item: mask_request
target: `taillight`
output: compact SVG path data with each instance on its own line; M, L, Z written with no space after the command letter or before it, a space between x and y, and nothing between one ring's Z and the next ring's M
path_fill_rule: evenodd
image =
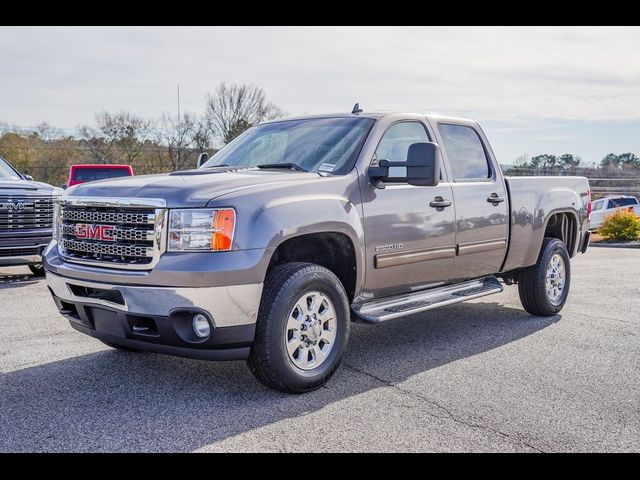
M590 221L591 219L592 207L591 192L592 191L588 190L588 196L587 215L587 220Z

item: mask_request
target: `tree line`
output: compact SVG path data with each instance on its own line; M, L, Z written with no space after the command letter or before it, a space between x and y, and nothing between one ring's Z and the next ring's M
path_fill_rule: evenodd
M550 173L557 172L574 172L579 169L584 170L600 170L609 173L624 173L622 172L640 173L640 157L633 153L624 153L620 154L610 153L603 157L599 163L595 165L587 165L583 164L581 156L570 153L566 153L561 155L545 154L540 154L529 158L526 153L517 158L513 165L513 170L527 170L543 174L546 172Z
M618 195L622 194L640 196L640 158L632 153L624 153L620 154L610 153L605 156L596 165L585 165L579 155L567 153L562 155L544 154L537 155L530 158L525 154L516 159L513 165L504 165L503 169L506 175L515 176L538 175L575 175L588 177L593 198L598 198L608 195Z
M164 112L157 118L143 118L128 111L96 113L93 125L80 125L72 135L45 122L33 128L27 129L0 123L0 154L20 171L32 175L37 180L56 185L66 184L70 165L84 163L109 164L123 163L132 165L136 174L159 173L191 168L195 168L198 155L204 151L211 153L257 123L283 116L284 112L277 106L267 100L265 92L253 84L231 84L221 83L212 94L207 94L204 114L185 112L179 115Z

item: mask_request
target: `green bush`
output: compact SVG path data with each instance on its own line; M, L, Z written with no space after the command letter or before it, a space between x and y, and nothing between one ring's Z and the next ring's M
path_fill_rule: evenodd
M613 213L606 216L602 225L599 229L598 233L606 239L622 241L631 241L640 239L640 218L632 211L624 209L619 209Z

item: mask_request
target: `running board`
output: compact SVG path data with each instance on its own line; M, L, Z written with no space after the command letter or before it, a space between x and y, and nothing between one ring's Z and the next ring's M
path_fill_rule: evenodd
M504 287L494 276L422 291L374 300L353 306L352 311L359 320L369 323L376 323L401 317L468 300L502 292Z

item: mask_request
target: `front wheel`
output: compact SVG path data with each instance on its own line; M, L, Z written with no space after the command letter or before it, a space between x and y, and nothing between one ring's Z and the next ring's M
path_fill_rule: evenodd
M570 284L570 258L564 243L557 238L545 238L536 264L525 269L521 273L518 284L519 295L524 308L528 313L538 316L554 316L563 308L568 296Z
M268 276L265 282L257 323L255 337L248 362L250 368L259 381L272 388L289 393L304 393L318 388L332 376L338 367L347 346L350 326L349 303L343 286L338 278L326 268L311 263L289 263L277 267Z

